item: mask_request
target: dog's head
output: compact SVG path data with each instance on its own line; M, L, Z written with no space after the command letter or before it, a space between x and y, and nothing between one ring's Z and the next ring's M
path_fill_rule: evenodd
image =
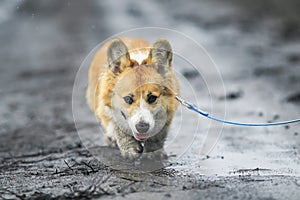
M111 95L111 106L113 118L115 122L124 133L131 134L138 140L143 141L152 136L162 131L171 120L177 107L175 96L178 91L178 83L173 71L172 62L172 50L168 41L163 39L156 41L151 47L143 49L135 49L129 52L125 44L119 39L115 39L109 46L107 55L110 70L113 74L115 81L114 89Z

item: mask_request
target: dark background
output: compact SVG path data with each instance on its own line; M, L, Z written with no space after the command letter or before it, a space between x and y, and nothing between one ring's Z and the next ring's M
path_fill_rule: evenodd
M11 1L0 1L0 152L0 199L88 198L135 199L186 199L296 199L300 198L299 124L272 128L245 128L225 126L219 142L212 153L203 158L198 157L197 150L192 151L168 168L145 174L132 174L113 170L97 161L83 146L78 136L73 122L71 98L74 79L79 66L89 52L98 44L112 35L131 28L150 26L156 26L174 29L185 33L204 46L215 61L222 75L227 93L224 97L217 93L212 96L221 103L226 99L228 118L243 121L263 122L299 118L300 90L300 2L296 0L267 0L223 1L219 0L205 1L165 1L115 1L43 0ZM186 78L194 82L195 76L188 72L182 71ZM189 125L187 121L186 127L188 132Z

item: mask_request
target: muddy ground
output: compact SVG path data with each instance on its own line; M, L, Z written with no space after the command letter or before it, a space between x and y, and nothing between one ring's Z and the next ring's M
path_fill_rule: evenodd
M300 195L299 124L269 128L251 128L224 126L220 138L212 152L208 151L214 143L207 139L204 148L200 140L205 138L204 132L209 121L201 117L200 124L199 137L183 155L173 154L172 157L178 158L167 167L150 173L132 173L115 170L96 159L85 147L84 142L80 140L74 124L72 112L72 90L77 70L88 53L98 44L113 34L132 28L148 26L156 26L174 29L185 33L204 46L215 62L222 76L226 93L217 90L208 95L197 81L201 78L198 74L183 68L178 68L179 72L188 79L199 94L206 94L201 97L201 107L208 110L210 97L215 100L215 112L221 115L226 101L227 118L241 121L262 122L285 120L300 117L300 42L299 1L286 1L211 1L88 1L29 1L2 1L0 11L0 62L0 199L98 199L291 199L299 199ZM193 136L194 120L199 118L194 114L180 125L185 135L179 135L179 140ZM223 88L212 81L217 77L213 75L206 77L212 88ZM85 126L79 127L87 132L93 132L87 121ZM209 132L215 133L220 126L213 123ZM186 47L184 51L197 57L197 53ZM179 40L174 45L185 47L183 42ZM189 95L186 88L181 88L183 95ZM173 150L183 144L178 143Z

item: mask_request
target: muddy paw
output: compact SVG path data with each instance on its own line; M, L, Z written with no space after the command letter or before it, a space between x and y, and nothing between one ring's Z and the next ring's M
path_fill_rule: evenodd
M120 148L121 153L123 157L123 158L127 159L132 160L138 159L142 154L143 150L143 147L140 145L135 145L124 149Z
M116 147L117 145L116 140L114 138L110 137L106 136L108 137L105 137L105 141L108 146L111 147Z

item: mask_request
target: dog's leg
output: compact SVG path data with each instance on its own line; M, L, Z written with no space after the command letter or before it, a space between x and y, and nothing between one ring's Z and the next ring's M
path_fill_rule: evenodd
M144 148L144 152L147 153L147 157L154 158L166 158L167 156L165 152L163 146L164 148L164 144L167 134L167 127L164 127L161 132L154 136L149 138L145 143Z
M105 141L108 146L112 147L116 147L117 145L115 134L115 126L113 122L110 122L107 127L106 130L105 137Z
M135 159L141 156L141 154L143 151L143 147L140 142L135 139L134 137L123 132L119 129L117 130L116 131L116 141L121 153L124 158L133 159Z

